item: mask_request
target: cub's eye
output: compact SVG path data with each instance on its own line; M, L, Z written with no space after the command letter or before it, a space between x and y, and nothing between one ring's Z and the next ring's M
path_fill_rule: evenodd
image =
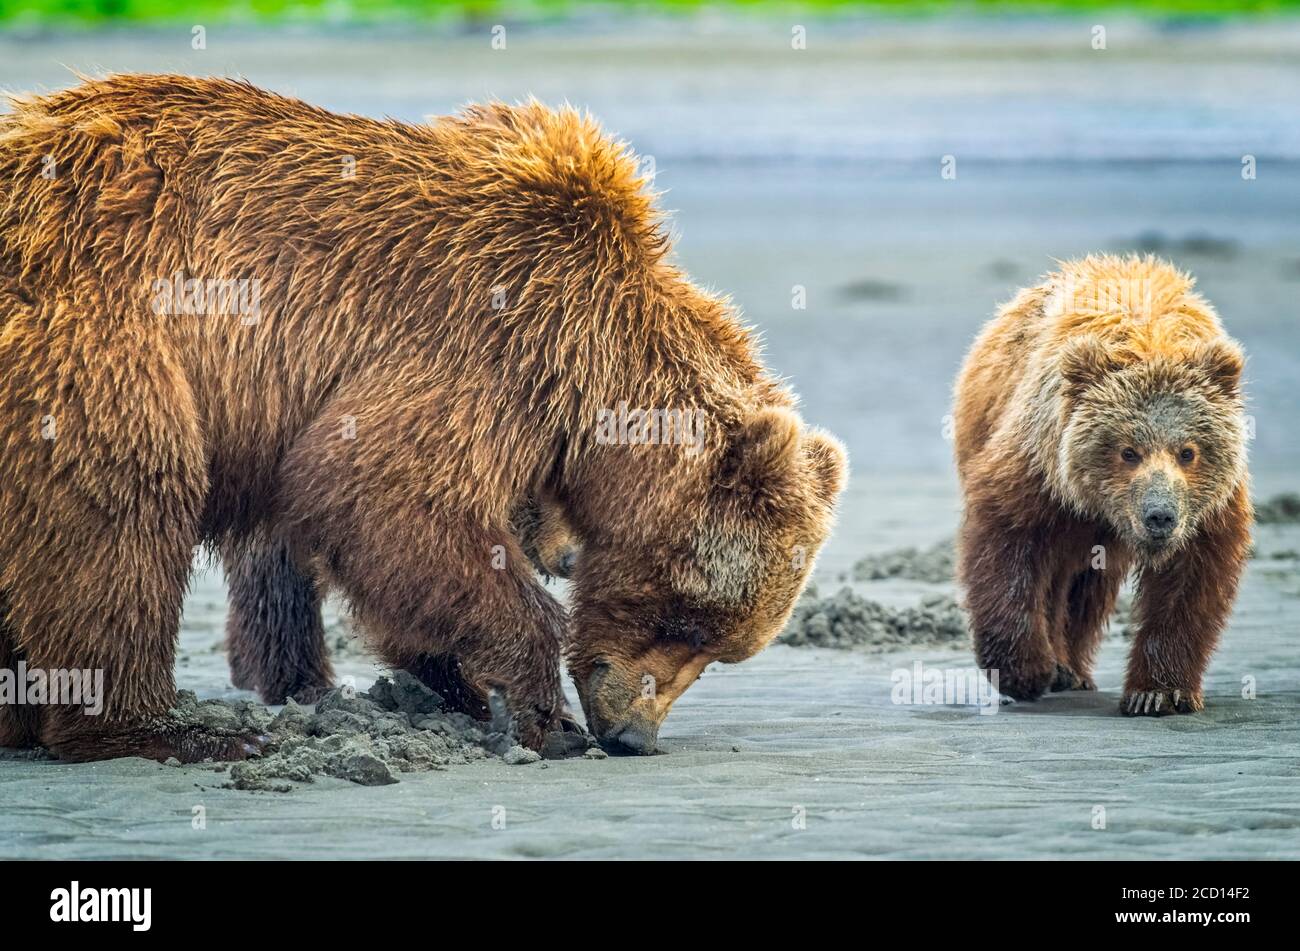
M1178 457L1180 462L1185 465L1190 464L1195 458L1195 451L1189 447L1185 447L1180 452Z
M1140 462L1141 458L1140 454L1134 449L1130 447L1125 447L1121 453L1121 457L1126 463L1133 464Z

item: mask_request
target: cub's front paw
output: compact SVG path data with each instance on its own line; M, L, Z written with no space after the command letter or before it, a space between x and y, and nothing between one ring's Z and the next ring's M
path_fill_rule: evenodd
M1205 707L1201 690L1181 689L1159 689L1137 690L1126 689L1121 700L1121 712L1128 716L1161 716L1166 714L1199 712Z
M1058 664L1050 689L1054 692L1073 691L1093 691L1097 689L1095 684L1089 677L1078 674L1065 665Z
M1053 683L1055 672L1055 667L1044 670L1026 670L1022 668L995 668L997 672L996 688L1000 694L1018 701L1035 701L1044 694Z

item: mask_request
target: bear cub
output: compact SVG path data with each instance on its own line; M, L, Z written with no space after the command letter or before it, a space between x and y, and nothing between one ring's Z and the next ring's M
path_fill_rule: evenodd
M1120 705L1126 715L1157 715L1203 709L1202 677L1230 611L1247 554L1252 517L1246 460L1246 428L1241 387L1243 350L1227 336L1212 306L1193 291L1193 278L1154 258L1095 256L1066 264L1037 286L1023 290L980 332L957 379L954 410L956 455L965 503L959 543L959 569L980 667L997 671L999 692L1018 700L1034 700L1048 690L1093 689L1092 661L1121 585L1131 571L1136 572L1135 633Z

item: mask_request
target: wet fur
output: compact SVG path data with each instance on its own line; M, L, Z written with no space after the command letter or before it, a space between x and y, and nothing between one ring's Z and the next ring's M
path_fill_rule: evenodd
M768 465L724 462L767 443L755 415L794 400L760 365L750 336L726 302L701 291L666 260L670 243L634 157L578 111L489 104L423 125L339 115L235 81L126 74L19 101L0 120L0 587L7 613L0 648L42 667L103 667L107 691L104 717L46 709L38 737L57 754L78 760L123 755L234 758L245 754L248 738L195 735L169 720L177 629L194 547L267 540L289 604L311 604L303 576L343 591L372 647L392 666L451 672L473 690L504 684L522 739L534 747L565 714L559 673L567 616L539 583L510 522L521 501L544 490L558 500L584 548L574 576L580 616L568 647L580 657L617 654L626 634L592 621L660 580L667 585L642 608L656 618L682 594L727 605L739 620L726 637L762 646L803 585L804 569L755 587L782 544L821 545L843 476L843 452L821 434L784 438ZM598 410L619 405L699 408L711 423L709 451L696 460L655 447L598 447L593 432ZM152 281L181 271L187 277L261 280L261 320L154 315ZM298 643L282 683L315 687L328 674L323 655ZM622 576L584 568L591 552L621 552ZM263 687L268 671L253 669L235 646L239 680ZM737 554L752 557L743 579L723 567ZM312 607L289 628L316 637ZM57 439L39 437L44 414L57 419ZM53 179L40 176L46 155L57 161ZM6 722L0 734L26 735L23 725Z
M956 387L956 453L965 501L959 541L959 570L981 667L999 670L999 688L1012 698L1033 700L1049 689L1092 689L1092 658L1123 580L1136 570L1135 634L1121 706L1126 713L1188 712L1203 706L1201 678L1230 611L1246 556L1252 519L1245 462L1240 350L1226 335L1211 306L1193 292L1191 279L1156 259L1095 257L1066 264L1038 286L1024 290L985 327L967 357ZM1158 478L1178 505L1179 524L1172 541L1159 548L1141 536L1139 501ZM1199 439L1195 463L1183 467L1161 448L1140 466L1122 463L1114 434L1160 447L1162 440L1190 431ZM1125 308L1097 289L1140 285L1146 292L1143 308ZM1093 565L1101 546L1105 568Z
M281 704L291 698L300 703L312 703L334 683L322 619L320 586L309 570L299 565L286 542L257 537L229 545L223 557L229 604L226 626L226 642L233 686L258 692L266 704ZM545 497L526 499L511 520L512 530L537 571L547 577L568 577L580 547L565 516L552 499ZM427 662L421 669L422 678L465 712L486 717L486 703L462 682L441 671L438 663ZM454 659L446 658L445 664L454 665Z

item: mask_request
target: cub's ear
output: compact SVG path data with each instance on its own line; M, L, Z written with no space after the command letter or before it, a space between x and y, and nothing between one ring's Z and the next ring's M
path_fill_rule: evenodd
M833 503L845 487L848 475L847 452L840 441L826 432L819 430L812 430L805 439L804 446L808 458L818 497L829 505Z
M1201 368L1211 386L1226 396L1235 398L1240 395L1240 381L1245 359L1241 347L1233 340L1221 339L1200 345L1194 353L1192 359L1195 364Z
M1075 397L1108 374L1122 368L1123 364L1120 355L1096 335L1086 335L1070 342L1061 354L1059 365L1065 394L1069 397Z
M781 492L788 479L793 477L802 421L794 412L781 407L764 407L751 413L740 425L720 463L719 480L723 486L760 493Z

